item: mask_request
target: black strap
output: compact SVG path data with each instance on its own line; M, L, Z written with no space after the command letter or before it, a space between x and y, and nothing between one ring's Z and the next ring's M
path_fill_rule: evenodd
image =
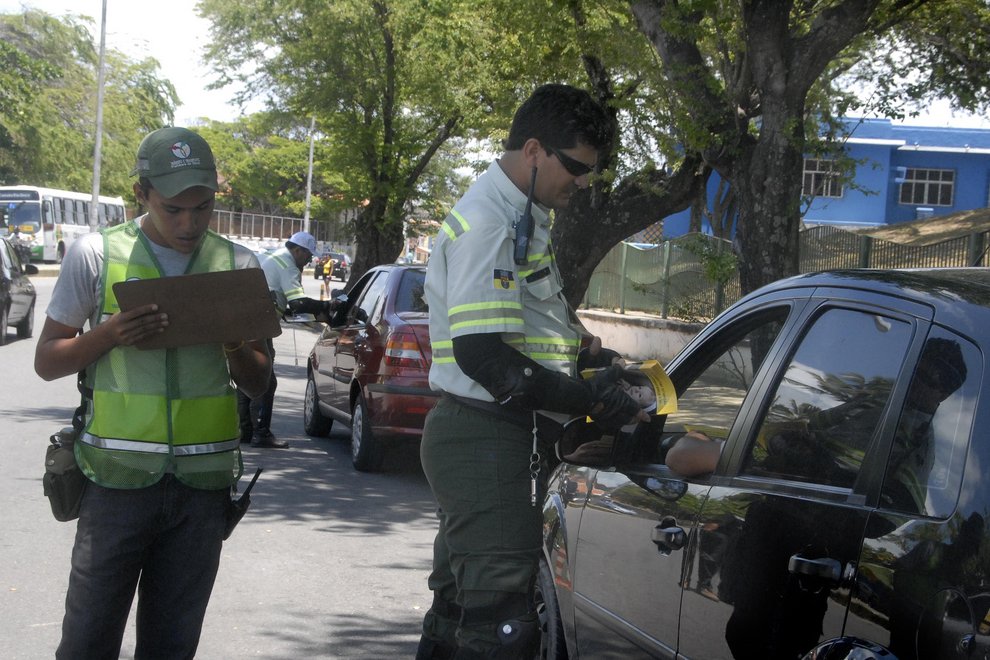
M527 614L531 611L530 598L526 594L505 592L499 600L487 606L464 609L462 617L460 622L462 626L468 626L493 622L497 623Z
M87 406L87 401L93 400L93 390L85 385L86 372L85 369L79 371L77 378L77 388L81 395L80 405L75 410L72 417L72 426L77 432L81 432L85 427L85 414Z
M457 603L452 602L442 599L438 594L434 593L434 597L431 609L438 616L455 621L460 621L463 610Z

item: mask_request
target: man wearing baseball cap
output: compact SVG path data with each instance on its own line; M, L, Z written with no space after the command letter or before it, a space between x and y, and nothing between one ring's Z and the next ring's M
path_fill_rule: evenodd
M293 234L282 247L262 259L262 266L277 309L282 315L313 314L318 321L329 322L333 301L318 301L305 296L301 278L302 270L316 251L316 239L308 232L300 231ZM242 445L250 441L251 447L288 448L288 442L276 438L270 429L277 379L273 368L267 390L261 398L254 401L257 406L257 418L252 417L251 398L244 392L238 389L238 410ZM268 348L273 360L275 355L273 343L269 339Z
M115 282L260 267L252 252L208 230L218 186L215 161L206 140L188 129L171 127L153 131L139 145L133 192L146 213L135 220L77 239L64 258L35 354L35 370L45 381L84 372L85 421L73 445L76 462L88 480L82 494L57 658L118 658L132 601L138 592L135 657L194 657L219 564L231 491L242 473L235 391L230 383L256 396L265 392L272 364L263 340L139 350L134 345L164 330L169 320L153 303L121 312L113 292Z

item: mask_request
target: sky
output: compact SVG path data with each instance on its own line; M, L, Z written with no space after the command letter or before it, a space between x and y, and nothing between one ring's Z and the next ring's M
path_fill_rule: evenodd
M118 50L135 61L150 55L160 62L161 75L175 85L180 101L175 117L176 125L192 125L201 117L222 121L232 120L241 115L238 106L231 101L233 88L208 92L206 87L212 79L207 68L201 64L202 49L209 36L209 21L198 17L195 10L197 0L162 0L150 2L143 0L107 0L106 48ZM69 13L93 18L94 43L98 48L103 0L0 0L0 13L20 12L23 7L34 8L55 16Z
M176 125L194 124L201 117L228 122L240 116L241 111L231 100L234 92L232 88L210 91L205 88L212 79L208 70L201 62L202 49L209 36L209 21L198 17L195 10L197 0L162 0L151 2L144 0L107 0L107 47L115 49L136 60L149 54L159 61L162 75L174 84L181 102L176 113ZM93 17L94 42L98 45L102 0L0 0L0 13L17 12L27 5L59 17L69 12ZM939 127L980 128L990 129L990 118L952 112L947 101L932 105L927 114L898 123Z

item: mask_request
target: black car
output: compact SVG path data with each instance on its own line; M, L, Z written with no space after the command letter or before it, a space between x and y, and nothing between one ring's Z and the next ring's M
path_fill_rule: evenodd
M6 345L8 327L14 326L19 338L29 338L33 335L36 293L34 286L27 276L37 274L37 267L29 263L19 250L13 239L6 237L0 237L0 345Z
M330 275L331 279L336 279L346 282L350 271L350 260L345 253L332 252L328 252L314 261L314 279L323 279L328 262L332 262L332 270Z
M981 438L990 421L990 398L981 395L990 360L990 269L894 271L843 271L788 278L745 297L712 322L667 366L678 395L678 410L610 438L585 432L564 437L557 446L563 461L552 474L544 507L544 550L536 597L545 617L544 658L748 658L885 659L984 658L990 654L990 444ZM686 431L696 431L722 446L707 474L676 474L664 461Z

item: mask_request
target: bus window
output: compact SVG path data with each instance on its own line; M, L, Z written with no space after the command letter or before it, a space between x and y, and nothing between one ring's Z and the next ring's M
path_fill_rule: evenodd
M74 224L81 225L88 224L88 203L82 200L76 200L75 205L76 211Z
M62 221L66 224L75 224L75 211L73 201L67 198L61 198L60 201L63 208Z
M51 199L45 199L42 204L42 210L43 222L46 224L53 224L55 221L53 215L53 205Z

